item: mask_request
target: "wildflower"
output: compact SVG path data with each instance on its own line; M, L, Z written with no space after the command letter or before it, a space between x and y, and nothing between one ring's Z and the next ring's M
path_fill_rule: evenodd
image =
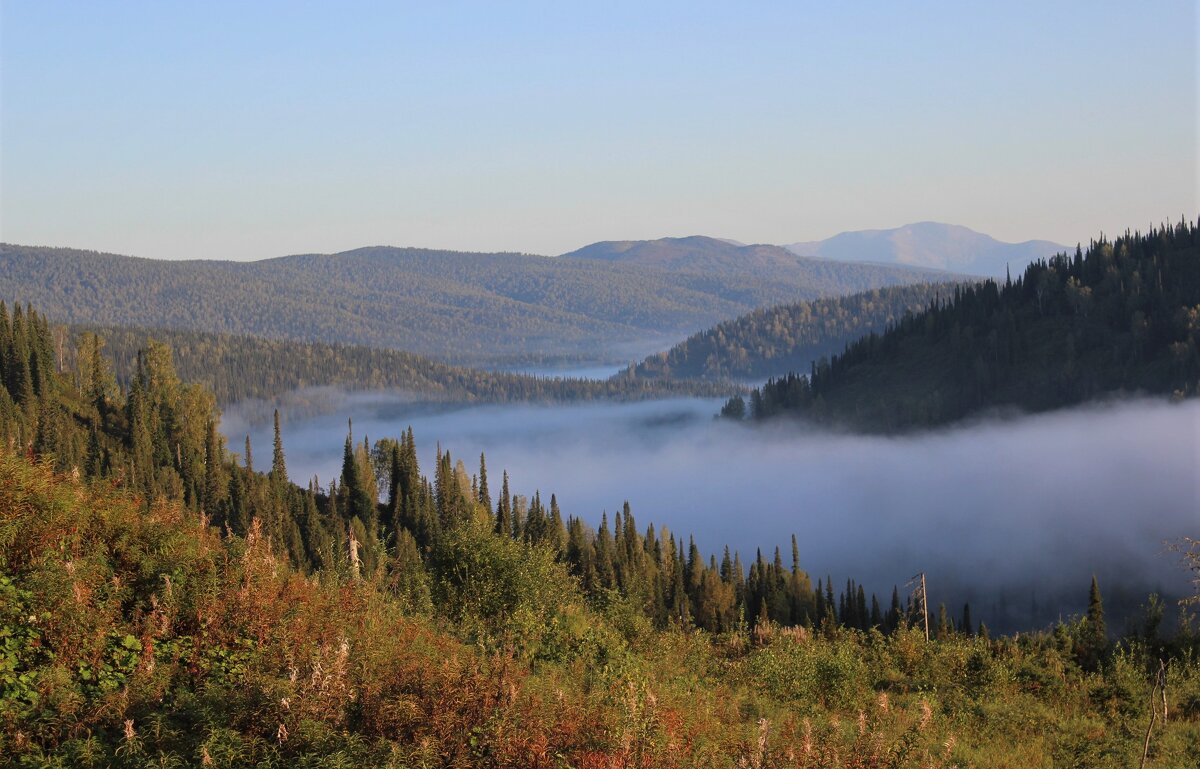
M956 744L956 738L952 733L943 744L945 751L944 757L948 759L951 755Z

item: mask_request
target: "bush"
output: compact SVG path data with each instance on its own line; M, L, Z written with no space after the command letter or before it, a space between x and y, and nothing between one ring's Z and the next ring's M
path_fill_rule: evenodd
M550 626L560 621L564 607L582 602L578 585L548 547L532 545L505 537L498 537L480 526L466 524L445 535L435 547L432 559L434 604L438 611L454 622L465 637L492 647L510 645L526 660L535 655Z

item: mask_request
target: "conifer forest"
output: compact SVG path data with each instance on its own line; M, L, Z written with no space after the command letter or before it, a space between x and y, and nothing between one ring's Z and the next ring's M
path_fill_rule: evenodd
M347 423L339 475L325 485L289 475L287 435L275 411L272 445L230 444L213 391L179 377L171 347L150 339L121 378L102 335L56 325L32 305L0 306L0 444L0 538L3 568L2 749L17 766L205 765L697 766L704 765L839 766L1127 766L1140 758L1146 733L1159 765L1188 766L1200 739L1200 625L1153 594L1117 626L1106 618L1102 584L1080 584L1077 611L1048 627L997 634L969 603L947 606L904 584L876 586L806 571L801 534L750 553L700 547L693 534L639 519L631 505L591 520L562 509L555 494L517 489L503 468L419 442L411 427L372 442ZM814 368L811 378L777 379L751 395L755 421L782 410L786 383L804 384L794 408L846 403L837 388L872 384L881 400L899 389L885 379L856 380L856 369L916 344L943 357L948 384L960 365L990 351L990 380L967 379L956 404L980 403L1053 344L1075 347L1028 397L1067 399L1106 387L1140 387L1184 399L1195 393L1196 329L1186 314L1200 302L1195 226L1187 222L1032 266L1015 281L962 288ZM1196 540L1181 537L1173 547L1200 579Z
M1197 0L1026 3L406 2L0 2L0 769L1200 769L1200 104Z

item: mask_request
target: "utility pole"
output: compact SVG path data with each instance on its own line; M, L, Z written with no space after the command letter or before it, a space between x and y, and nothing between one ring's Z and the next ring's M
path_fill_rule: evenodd
M924 628L926 640L930 641L929 618L926 583L926 576L923 571L912 577L907 584L911 585L919 579L920 580L919 589L921 594L920 599L924 623ZM916 593L915 587L912 593Z

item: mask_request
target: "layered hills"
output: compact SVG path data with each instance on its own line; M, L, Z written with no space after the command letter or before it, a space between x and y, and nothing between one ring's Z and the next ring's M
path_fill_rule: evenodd
M833 263L799 258L773 247L740 247L710 239L696 240L667 263L573 255L557 258L511 253L472 253L384 247L364 248L337 254L307 254L252 262L151 260L81 250L9 245L0 245L0 296L34 303L58 322L179 329L394 348L464 364L495 366L537 360L625 360L665 346L694 331L761 306L926 280L930 273L915 268ZM773 261L770 269L739 258L764 250Z
M295 392L330 387L343 391L386 391L411 397L414 401L466 403L553 402L600 400L629 400L680 395L723 396L731 389L717 383L691 380L627 379L597 380L490 371L457 366L404 351L345 344L301 341L172 329L78 326L70 327L72 339L91 333L100 341L104 354L112 360L116 380L126 384L135 378L138 352L156 341L172 348L175 367L182 379L204 385L222 406L249 401L276 403L286 397L291 415L319 407L319 402L303 404L299 399L321 398L322 392Z

